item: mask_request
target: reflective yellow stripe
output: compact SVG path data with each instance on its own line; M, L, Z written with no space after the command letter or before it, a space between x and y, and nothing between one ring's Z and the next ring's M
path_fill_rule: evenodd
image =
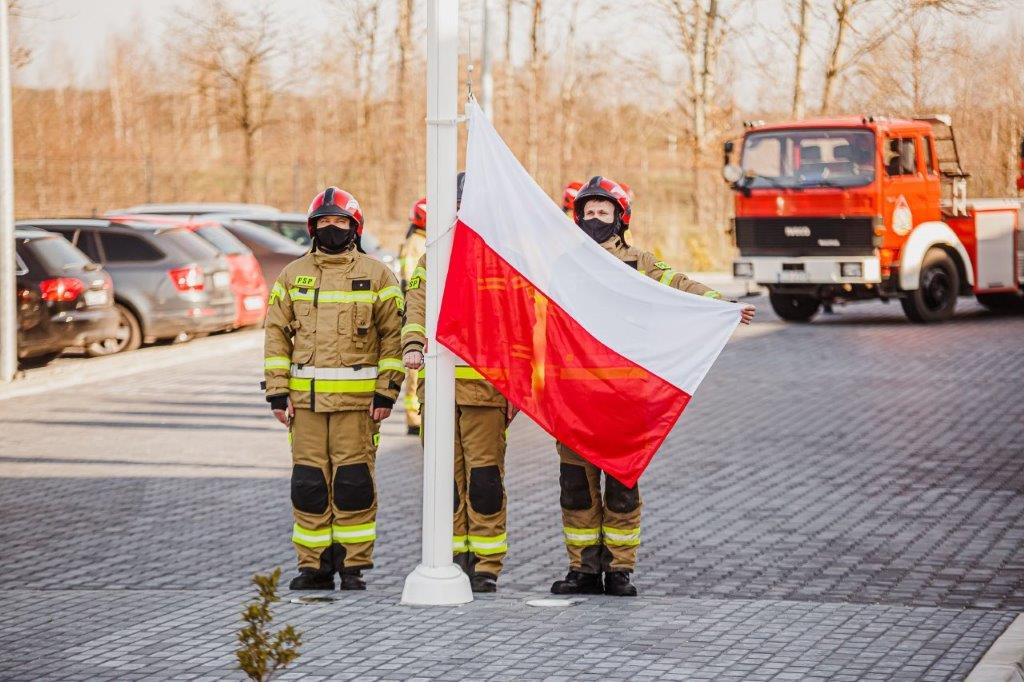
M453 535L453 546L452 548L454 553L460 553L469 551L469 547L467 537L466 535Z
M404 403L406 410L414 412L418 410L419 406L419 402L417 396L412 392L407 391L404 397Z
M673 278L676 274L676 271L669 269L664 271L659 281L662 284L669 284Z
M379 445L380 439L380 433L376 433L375 435L374 433L372 440L374 447L380 446Z
M376 379L330 380L318 380L316 382L316 393L370 393L374 391L376 384ZM302 391L310 391L312 379L291 377L288 384L289 390Z
M399 309L404 309L404 297L400 288L396 286L388 286L378 292L379 296L379 300L384 301L394 298L396 299L396 303Z
M334 542L345 544L352 544L372 541L376 539L375 523L367 523L369 524L350 525L346 526L338 525L332 525L331 530Z
M603 526L602 529L606 545L631 546L635 546L640 544L640 528L626 529L620 529L607 526Z
M712 290L704 293L703 296L714 299L722 299L723 297L721 293L717 291Z
M419 324L413 323L408 323L402 327L401 332L403 336L407 334L413 333L417 333L421 334L425 336L426 332L425 326Z
M578 546L592 546L600 544L600 528L583 528L563 527L565 542L567 545Z
M455 368L454 375L456 379L477 379L481 380L485 378L475 369L471 367L457 366Z
M423 368L419 369L417 373L417 377L420 379L425 379L426 375L426 371L425 366Z
M396 358L381 358L378 363L378 371L396 371L404 374L406 370L402 361Z
M467 540L470 551L480 555L492 555L507 552L507 534L503 533L495 536L480 536L468 535Z
M290 358L285 356L270 356L265 358L264 367L265 370L278 370L282 369L287 370L290 368L291 364Z
M331 544L332 534L331 528L320 529L316 530L304 528L297 523L293 525L292 541L296 544L311 548L322 547L326 547Z
M318 302L323 303L372 303L376 301L377 297L377 292L371 291L320 291L318 297Z
M427 275L426 269L423 267L416 267L412 273L412 277L417 277L421 278L425 280Z
M269 298L268 305L272 305L278 300L284 297L285 292L285 288L279 283L276 281L271 290Z

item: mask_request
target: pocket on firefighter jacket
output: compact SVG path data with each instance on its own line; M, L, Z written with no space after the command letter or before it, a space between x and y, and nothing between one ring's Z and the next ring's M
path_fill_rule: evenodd
M305 302L298 302L293 307L294 319L291 325L294 331L292 357L292 362L300 365L309 363L313 356L315 345L316 319L316 310L309 304Z
M372 304L362 303L355 303L352 307L352 338L356 349L361 350L366 350L372 341L373 332L372 325Z

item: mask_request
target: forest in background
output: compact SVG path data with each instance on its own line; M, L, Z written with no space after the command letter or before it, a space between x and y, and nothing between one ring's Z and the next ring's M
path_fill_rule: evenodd
M732 254L727 228L732 198L720 176L722 142L741 134L743 120L775 121L833 114L906 116L939 112L951 113L973 196L1012 196L1024 119L1024 25L1019 15L1010 23L986 20L1004 11L1011 0L639 0L628 7L600 0L491 0L489 7L495 126L540 185L559 201L564 183L601 173L630 184L636 194L632 232L638 243L689 270L725 268ZM144 201L250 201L303 212L314 194L330 183L352 190L363 206L367 227L395 247L407 224L408 207L423 193L425 170L425 0L319 0L325 21L311 35L272 3L213 0L173 13L158 40L146 42L133 34L110 36L101 83L45 89L18 87L14 93L16 216L86 216ZM462 1L462 74L472 62L475 92L480 95L481 0ZM19 17L46 11L45 0L13 2L16 69L39 57L18 33ZM71 69L71 58L48 66Z

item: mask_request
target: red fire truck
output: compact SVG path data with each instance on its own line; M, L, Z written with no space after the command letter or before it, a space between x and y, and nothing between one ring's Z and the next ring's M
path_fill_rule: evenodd
M740 256L733 264L733 276L767 286L774 311L786 321L809 321L824 303L876 298L899 300L907 316L915 322L934 322L952 317L958 296L973 294L983 305L995 309L1024 308L1024 244L1020 235L1024 214L1021 199L968 199L966 172L962 169L950 118L940 115L915 119L868 117L828 118L767 126L760 123L747 123L737 164L732 163L733 143L726 142L724 176L735 192L735 214L732 231Z

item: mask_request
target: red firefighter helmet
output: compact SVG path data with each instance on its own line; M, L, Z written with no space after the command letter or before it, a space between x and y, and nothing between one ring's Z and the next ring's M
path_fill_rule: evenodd
M583 183L576 181L574 181L567 184L564 189L562 207L563 211L570 211L574 210L574 202L579 190L583 187Z
M635 200L635 194L630 185L623 182L618 183L623 190L626 194L628 198L631 203Z
M360 205L353 195L335 186L327 188L313 199L308 211L307 226L311 238L316 228L316 222L318 218L330 215L343 216L349 218L355 227L357 236L361 236L363 229L363 219Z
M426 228L426 197L420 197L413 205L410 211L410 215L409 220L411 225L418 229L425 230Z
M582 219L584 209L588 200L599 199L609 201L617 206L617 213L623 229L628 228L631 215L631 205L629 197L625 190L616 182L608 178L600 176L594 176L580 189L575 198L573 205L575 219L578 224Z

